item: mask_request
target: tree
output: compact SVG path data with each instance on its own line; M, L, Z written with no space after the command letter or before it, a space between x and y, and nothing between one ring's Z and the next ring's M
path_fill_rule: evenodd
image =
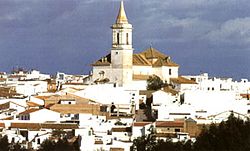
M228 120L226 121L221 122L219 125L213 124L208 128L204 128L201 133L197 138L197 140L194 145L194 149L196 150L203 151L219 151L223 150L230 151L249 151L250 149L250 124L249 120L245 121L239 118L234 117L232 113L228 118Z
M219 124L211 124L208 128L204 127L200 135L199 135L194 143L190 141L173 143L170 138L165 141L161 140L156 140L156 139L152 133L147 136L140 137L134 140L131 150L146 151L250 151L250 121L249 119L245 121L239 118L234 117L232 113L228 118L228 120L224 121Z
M8 138L6 135L1 138L0 139L0 146L1 146L0 150L3 151L9 151L10 149L10 143L8 142Z
M45 140L44 140L40 146L40 147L39 151L51 151L55 150L55 145L56 143L54 141L47 139Z
M147 78L147 90L158 90L162 88L164 84L162 80L160 79L161 78L155 75L152 76L150 76L148 80Z

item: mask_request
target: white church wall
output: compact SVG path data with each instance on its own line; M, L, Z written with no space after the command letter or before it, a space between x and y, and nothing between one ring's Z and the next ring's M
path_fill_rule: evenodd
M133 74L140 75L152 75L152 67L150 66L133 66Z

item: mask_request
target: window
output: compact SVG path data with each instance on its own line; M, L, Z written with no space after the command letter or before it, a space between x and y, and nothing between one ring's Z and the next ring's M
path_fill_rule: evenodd
M71 104L71 102L67 103L70 104Z
M126 33L126 44L129 45L129 35L130 34Z
M212 87L213 92L214 91L214 87Z
M42 143L40 142L40 138L37 139L37 144L38 144Z
M117 44L119 44L120 43L119 34L118 32L117 34Z
M169 75L173 74L172 73L171 69L169 69Z
M175 129L175 132L180 132L180 129Z
M118 52L115 52L116 55L118 55Z

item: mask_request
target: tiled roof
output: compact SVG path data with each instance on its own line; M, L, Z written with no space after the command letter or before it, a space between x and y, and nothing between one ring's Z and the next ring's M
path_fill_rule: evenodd
M168 93L172 93L170 94L175 95L179 93L179 92L168 86L164 87L163 86L163 91Z
M48 99L48 98L52 96L36 96L34 97L42 100Z
M0 78L0 82L6 81L6 78Z
M111 54L109 54L105 56L98 60L94 63L93 62L92 66L109 66L111 63Z
M15 117L11 116L9 117L8 117L0 119L1 120L13 120L14 118ZM1 124L1 123L0 122L0 124Z
M12 88L14 87L0 87L0 97L6 97L10 98L16 96L21 94L16 93L16 91Z
M10 107L10 102L5 102L7 103L0 104L0 110L7 109Z
M144 55L142 56L145 56L146 59L161 58L163 59L167 57L168 56L164 54L154 48L151 47L147 49L146 50L138 54Z
M151 66L151 64L143 55L139 54L134 54L133 57L133 65L138 66Z
M170 78L170 81L174 83L181 84L197 84L195 81L191 80L188 79L181 76L177 77L179 78Z
M152 122L137 122L133 123L133 126L137 126L140 127L150 124L152 124Z
M69 123L71 124L67 123L68 124L64 123L63 124L61 123L26 123L22 122L24 123L11 123L10 127L13 128L28 129L38 130L42 128L45 129L77 129L78 127L78 125L74 123Z
M26 104L30 107L36 107L43 106L34 102L27 102Z
M89 104L55 104L50 107L50 110L58 112L64 114L70 114L68 113L73 114L84 113L88 113L95 114L95 115L99 114L100 110L100 106L99 105Z
M29 114L33 112L35 112L39 110L40 110L42 109L32 108L27 110L26 110L18 114L21 114L19 115L24 114Z
M157 121L156 123L156 127L183 127L184 126L184 122L178 121Z
M168 57L163 59L161 58L159 58L153 65L153 67L159 67L166 66L172 67L176 67L180 66L169 59L171 58Z
M133 54L133 65L136 66L146 66L159 67L163 66L178 67L179 65L173 62L170 58L170 57L162 53L154 48L151 47L146 50L142 52L137 54ZM109 52L109 54L101 58L91 65L94 66L110 66L111 62L111 55ZM152 61L153 58L156 61Z
M113 127L112 130L112 132L132 132L132 127Z
M47 98L43 101L45 101L45 106L46 106L50 104L56 104L61 100L75 100L77 104L86 104L90 102L91 100L81 97L77 96L73 94L67 93L67 95L57 95L51 96Z
M5 127L5 123L0 123L0 127L4 128Z
M103 144L103 141L101 140L95 140L95 143L93 144Z

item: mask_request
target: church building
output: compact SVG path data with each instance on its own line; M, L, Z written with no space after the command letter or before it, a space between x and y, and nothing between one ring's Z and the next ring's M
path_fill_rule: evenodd
M137 54L133 53L132 37L133 29L132 24L130 24L127 18L124 7L123 1L121 1L120 8L117 16L116 21L111 27L112 31L112 47L110 53L102 57L98 60L92 64L93 68L92 79L94 83L112 83L118 86L124 86L129 84L133 84L133 82L146 81L150 76L155 75L159 76L163 81L170 82L170 78L178 78L178 71L179 65L173 62L170 57L166 55L151 47Z

